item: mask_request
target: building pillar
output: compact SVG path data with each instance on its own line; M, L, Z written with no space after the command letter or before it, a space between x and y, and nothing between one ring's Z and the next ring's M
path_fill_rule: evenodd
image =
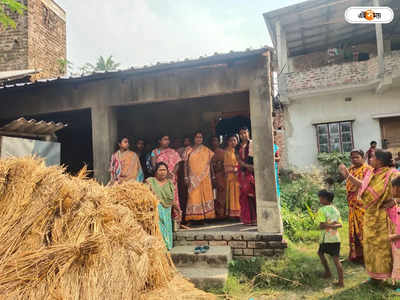
M117 141L117 119L115 110L111 107L91 107L92 129L93 158L94 172L94 177L101 183L106 184L110 178L108 170L109 168L111 155L115 149Z
M375 24L376 34L377 49L378 59L378 78L384 78L385 67L384 64L384 46L383 35L382 24ZM380 1L378 0L373 0L373 5L376 6L380 6Z
M276 189L274 165L273 143L272 124L272 105L270 69L270 58L268 52L267 56L265 68L258 71L255 79L249 93L250 113L252 133L254 157L254 168L256 187L257 217L258 231L264 233L274 233L282 234L282 223Z
M288 69L288 57L287 48L286 33L282 28L279 20L276 24L276 41L277 47L278 65L278 69L277 71L280 100L282 104L289 104L288 91L287 77Z

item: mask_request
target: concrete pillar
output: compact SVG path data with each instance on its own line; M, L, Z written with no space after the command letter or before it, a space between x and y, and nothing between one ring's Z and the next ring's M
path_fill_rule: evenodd
M273 148L272 119L272 102L270 90L270 58L268 52L265 68L258 71L249 93L250 113L252 132L252 137L254 145L254 167L256 186L257 215L258 231L265 233L283 233L282 223L276 191Z
M279 88L280 100L283 104L289 104L288 93L287 75L288 71L288 59L287 46L286 33L282 28L279 20L276 24L276 42L277 46L278 64L278 84Z
M378 55L378 78L384 78L385 67L384 64L384 48L383 35L382 24L375 24L376 34L377 49ZM380 1L378 0L373 0L373 5L376 6L380 6Z
M116 147L117 139L117 119L115 110L111 107L91 107L92 129L93 158L94 170L94 176L100 183L106 184L109 180L109 172L108 172L111 156Z

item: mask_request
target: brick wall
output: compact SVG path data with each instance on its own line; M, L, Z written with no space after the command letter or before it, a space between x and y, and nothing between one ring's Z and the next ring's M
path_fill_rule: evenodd
M58 59L66 59L66 29L65 14L62 10L58 8L54 2L47 0L29 0L28 5L28 42L29 46L28 50L29 64L29 68L40 69L43 71L33 79L44 78L48 78L60 76L59 64Z
M16 21L17 25L15 29L11 28L0 28L0 71L30 69L41 70L41 73L31 79L48 78L60 76L59 66L58 59L66 59L66 30L65 13L56 3L51 0L23 0L23 2L28 8L22 16L8 12L9 15Z
M12 13L9 11L6 13L15 21L17 25L15 29L10 27L6 28L0 25L0 71L5 71L27 69L28 65L28 35L27 31L28 25L28 21L27 14L20 15L16 13ZM25 0L24 3L26 6L27 0Z
M276 144L278 145L281 158L279 165L282 169L283 168L287 167L287 155L285 139L285 123L284 116L285 118L284 109L274 110L273 125L273 127L276 132L275 141Z

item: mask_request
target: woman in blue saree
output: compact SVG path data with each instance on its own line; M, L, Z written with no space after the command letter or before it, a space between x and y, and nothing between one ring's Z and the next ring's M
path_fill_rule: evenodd
M280 194L279 177L279 168L278 164L280 160L279 149L279 148L274 142L274 158L275 176L276 184L278 200L280 199Z

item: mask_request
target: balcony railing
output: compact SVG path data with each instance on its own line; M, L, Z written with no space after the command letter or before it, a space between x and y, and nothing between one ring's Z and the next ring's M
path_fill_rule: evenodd
M372 83L378 78L378 57L373 57L368 60L360 62L354 62L325 66L300 72L292 72L287 74L287 83L289 96L311 91L325 90L326 89L341 88L347 86ZM394 74L399 75L400 71L400 51L392 51L391 55L386 55L384 60L385 62L385 74Z

